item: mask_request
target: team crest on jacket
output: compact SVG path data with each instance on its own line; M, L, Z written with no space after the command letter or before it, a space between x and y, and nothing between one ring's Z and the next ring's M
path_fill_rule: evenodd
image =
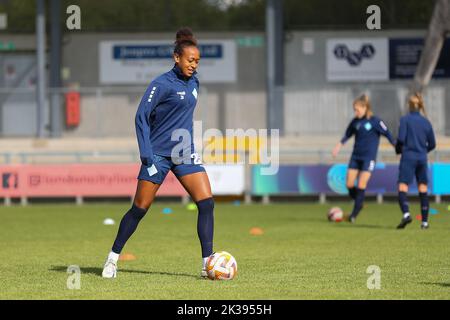
M194 88L192 92L192 93L195 98L196 100L198 96L198 94L196 88Z
M369 131L372 129L372 126L370 122L367 122L364 127L365 127L366 130Z

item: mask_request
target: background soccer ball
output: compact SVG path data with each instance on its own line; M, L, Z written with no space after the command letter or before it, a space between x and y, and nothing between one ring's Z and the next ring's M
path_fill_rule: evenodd
M327 215L329 221L332 222L340 222L343 220L344 216L344 214L341 208L337 207L334 207L330 209Z
M224 251L214 253L208 258L206 266L207 270L207 275L209 279L214 280L232 280L236 276L237 272L237 263L234 257L229 253Z

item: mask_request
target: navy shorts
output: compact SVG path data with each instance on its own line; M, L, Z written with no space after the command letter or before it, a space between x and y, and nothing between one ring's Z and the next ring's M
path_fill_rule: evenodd
M399 169L399 174L398 183L411 184L415 176L418 184L428 184L428 165L426 160L409 160L401 159Z
M360 171L364 171L373 172L373 171L375 168L375 164L376 164L375 160L355 159L352 157L350 160L350 162L348 168L351 169L355 169Z
M139 180L144 180L152 182L156 184L162 184L170 169L175 175L178 178L182 177L186 175L201 172L206 172L201 162L199 161L198 154L193 154L189 160L179 164L173 162L171 156L164 156L154 155L154 167L149 167L142 164L140 170L138 177Z

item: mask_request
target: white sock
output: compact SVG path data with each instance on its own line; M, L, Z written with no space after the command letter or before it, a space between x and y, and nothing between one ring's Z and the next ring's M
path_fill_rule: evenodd
M115 253L111 251L108 256L108 260L113 260L116 264L119 258L120 254Z
M406 213L404 213L403 218L405 219L409 217L410 215L410 213L408 212Z
M208 257L204 258L202 258L202 268L205 269L206 269L206 265Z

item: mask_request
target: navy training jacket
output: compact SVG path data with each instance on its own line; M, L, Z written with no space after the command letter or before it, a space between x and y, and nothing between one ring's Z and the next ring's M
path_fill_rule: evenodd
M152 81L145 92L142 98L137 111L135 119L136 133L139 147L140 157L143 164L149 166L153 164L153 155L170 156L174 147L182 141L184 146L189 145L191 153L194 153L193 136L193 114L197 101L199 87L199 83L195 72L192 77L188 78L184 76L176 64L170 71L161 75ZM172 140L172 133L178 129L185 129L190 135L190 141Z
M427 160L427 153L435 149L436 143L434 132L430 121L418 112L411 112L400 119L399 133L397 140L396 151L398 154L402 153L402 159L415 160Z
M396 145L392 135L383 121L377 117L373 116L369 119L365 117L361 119L354 118L350 123L341 142L343 144L355 134L355 141L352 154L352 158L360 160L376 160L380 139L380 135L384 135L394 147Z

